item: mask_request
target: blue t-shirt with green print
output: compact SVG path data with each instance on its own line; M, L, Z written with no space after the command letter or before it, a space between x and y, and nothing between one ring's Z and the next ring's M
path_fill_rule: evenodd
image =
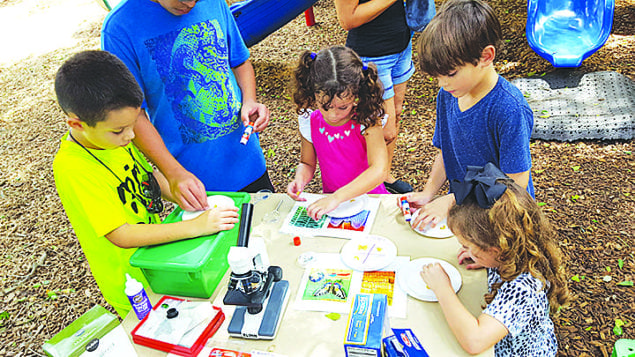
M144 105L153 124L163 139L168 149L177 160L204 183L207 190L218 191L236 191L248 185L264 174L266 168L264 158L257 135L252 135L246 146L239 143L244 129L240 116L242 94L232 70L249 59L249 52L243 41L232 15L224 0L209 0L198 2L189 13L178 16L171 14L158 3L147 0L124 0L107 15L102 28L102 48L114 54L124 62L135 76L145 95Z

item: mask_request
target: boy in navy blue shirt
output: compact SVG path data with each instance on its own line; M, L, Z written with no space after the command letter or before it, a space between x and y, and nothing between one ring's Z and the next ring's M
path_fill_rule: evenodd
M417 50L421 69L437 79L441 88L437 97L437 118L432 144L439 149L423 192L408 193L407 198L411 206L421 210L413 224L423 227L428 224L436 224L446 217L455 200L452 191L434 200L438 191L447 180L463 180L468 166L483 166L489 162L493 163L534 197L534 191L530 170L532 166L529 143L533 127L533 114L528 104L520 91L497 73L494 67L494 59L502 36L500 24L491 7L479 0L449 0L443 4L436 15L420 36Z

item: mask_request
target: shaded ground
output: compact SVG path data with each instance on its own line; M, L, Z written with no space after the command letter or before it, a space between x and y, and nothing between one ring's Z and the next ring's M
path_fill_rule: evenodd
M54 100L52 81L57 68L70 54L80 50L98 48L101 18L92 18L80 26L75 34L76 46L24 59L0 68L0 355L42 355L41 344L96 303L107 306L96 287L73 231L68 222L54 188L51 164L60 137L66 130ZM617 284L634 279L635 166L634 141L582 141L567 143L532 140L534 183L537 189L536 198L557 228L566 260L574 300L555 320L562 356L609 356L616 338L635 338L635 288ZM258 81L258 95L272 111L272 124L261 137L270 172L278 191L284 190L299 159L299 140L295 115L289 97L289 70L303 49L317 50L328 45L344 42L345 32L336 24L334 7L330 1L322 0L314 7L319 26L307 28L302 16L251 48ZM418 71L409 84L393 169L396 176L406 179L419 189L425 184L435 152L430 143L434 128L436 84ZM491 0L504 26L505 46L497 57L497 69L508 79L553 71L551 65L528 48L524 35L526 2L518 0ZM617 0L613 33L605 46L582 64L582 71L614 70L635 79L635 1ZM0 0L0 14L28 0ZM624 323L622 336L615 336L614 327L618 319ZM311 187L317 192L320 183L316 179Z

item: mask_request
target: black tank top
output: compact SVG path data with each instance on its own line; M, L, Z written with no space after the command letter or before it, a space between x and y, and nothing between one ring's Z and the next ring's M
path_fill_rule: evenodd
M375 57L389 55L401 52L407 47L411 38L411 32L406 22L405 9L403 0L398 0L372 21L358 27L350 30L347 35L346 46L356 51L360 56L371 57ZM359 0L360 5L361 4L372 0Z

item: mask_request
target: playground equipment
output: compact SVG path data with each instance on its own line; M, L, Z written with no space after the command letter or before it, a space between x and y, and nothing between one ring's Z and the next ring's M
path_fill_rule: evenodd
M248 47L253 46L269 35L295 18L304 11L308 27L315 23L312 11L312 5L318 0L248 0L232 4L230 8L243 38Z
M269 35L295 18L304 11L307 26L313 26L315 22L312 5L318 0L247 0L245 1L237 2L230 5L230 9L234 17L243 38L247 46L250 47L256 44ZM101 7L108 11L112 10L121 0L96 0Z
M112 10L121 0L96 0L97 3L103 8L108 11Z
M528 0L527 11L526 38L531 48L542 57L546 59L556 67L579 67L583 61L604 45L608 38L612 26L615 0Z

